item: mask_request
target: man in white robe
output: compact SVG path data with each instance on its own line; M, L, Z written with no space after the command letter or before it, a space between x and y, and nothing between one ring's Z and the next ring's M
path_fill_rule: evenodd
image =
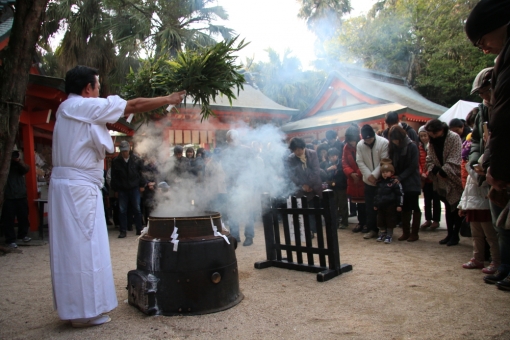
M49 219L50 257L54 302L55 309L62 320L71 320L73 327L84 327L98 325L110 321L109 315L101 315L117 307L117 300L111 263L107 230L101 193L105 152L114 152L114 145L105 123L114 123L120 118L133 113L146 112L162 106L179 104L185 95L185 91L174 93L168 96L152 98L139 98L127 101L117 96L99 98L99 80L97 70L83 66L77 66L66 73L66 92L70 95L60 106L56 114L57 118L53 134L53 167L49 190L48 211Z

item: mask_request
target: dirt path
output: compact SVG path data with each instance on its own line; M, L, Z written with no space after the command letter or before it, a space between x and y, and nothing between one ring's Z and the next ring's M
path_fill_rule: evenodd
M119 305L111 314L112 322L99 327L84 329L72 329L68 323L60 321L52 308L51 283L49 265L48 245L23 247L23 254L9 254L0 258L0 339L182 339L186 338L217 339L504 339L510 339L510 292L504 292L484 283L482 271L461 269L461 264L470 259L472 252L471 240L463 237L459 246L449 247L439 245L438 240L445 236L445 231L421 232L419 242L412 243L395 241L390 245L362 239L361 234L354 234L349 230L339 230L341 262L353 264L354 270L324 283L317 282L315 274L272 268L260 270L254 269L254 262L265 259L262 227L258 224L254 246L237 248L241 290L246 298L236 307L219 313L188 317L148 317L126 303L127 272L135 268L137 241L132 231L126 239L118 239L116 230L110 228L110 241ZM396 237L401 233L397 228Z

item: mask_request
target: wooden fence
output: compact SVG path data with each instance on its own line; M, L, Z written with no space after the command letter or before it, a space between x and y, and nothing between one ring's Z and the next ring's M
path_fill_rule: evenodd
M255 268L260 269L267 268L272 266L276 267L317 273L317 281L324 282L352 269L352 265L340 263L340 256L337 231L335 220L336 216L333 212L334 204L333 192L329 190L324 190L322 204L318 196L311 200L309 205L305 197L300 198L302 207L298 209L298 200L295 196L291 198L291 208L287 208L287 200L272 198L267 194L262 195L262 208L267 260L255 263ZM315 222L316 229L316 246L312 239L311 226ZM300 215L303 221L305 239L301 240L300 225ZM280 220L283 225L283 244L281 239ZM319 263L315 263L314 255L318 255ZM291 236L294 230L294 241ZM293 217L289 222L289 215ZM323 230L323 220L325 225Z

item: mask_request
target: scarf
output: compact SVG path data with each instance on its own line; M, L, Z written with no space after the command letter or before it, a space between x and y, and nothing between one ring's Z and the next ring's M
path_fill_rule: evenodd
M306 153L305 154L304 152L302 156L298 156L299 160L300 159L303 164L302 165L303 170L307 169L307 163L306 165L307 160L306 157Z

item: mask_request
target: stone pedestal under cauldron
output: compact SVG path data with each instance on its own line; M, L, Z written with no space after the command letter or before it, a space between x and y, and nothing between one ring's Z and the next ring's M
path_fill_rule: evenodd
M227 231L222 229L221 217L219 213L208 211L195 216L163 217L149 216L148 232L140 237L137 256L137 269L128 272L128 302L148 315L196 315L216 312L236 306L244 297L240 291L237 263L235 252L238 243Z

